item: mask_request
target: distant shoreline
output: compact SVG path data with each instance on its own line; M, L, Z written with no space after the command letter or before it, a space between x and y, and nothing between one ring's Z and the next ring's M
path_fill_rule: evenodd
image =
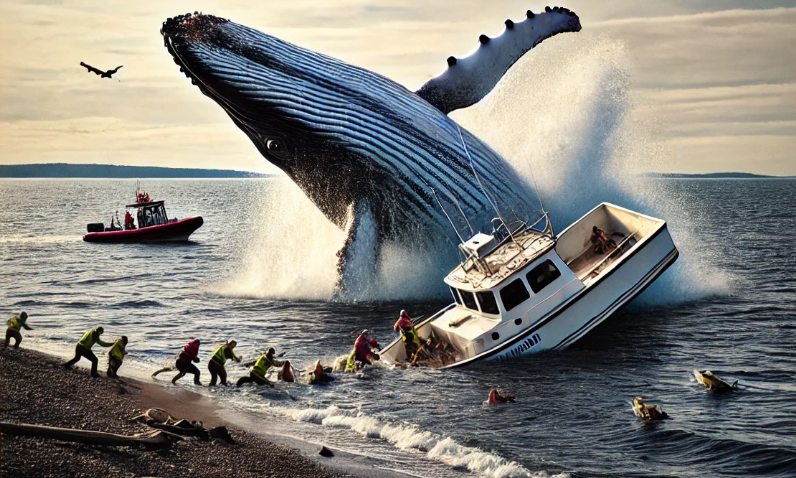
M42 164L0 165L0 178L10 179L17 178L42 179L70 178L77 179L134 179L138 178L155 179L190 179L213 178L219 179L240 178L268 178L274 175L244 171L213 169L187 168L174 168L147 166L127 166L96 164L82 164L48 163Z
M663 179L791 179L796 178L796 176L782 176L762 175L750 173L732 172L702 173L704 174L670 173L662 173L651 172L642 174L643 177Z

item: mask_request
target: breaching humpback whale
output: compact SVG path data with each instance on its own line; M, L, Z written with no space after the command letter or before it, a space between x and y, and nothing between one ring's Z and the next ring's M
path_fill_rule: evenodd
M338 292L355 295L366 286L376 268L380 244L386 240L410 243L453 236L450 220L458 227L485 230L498 211L528 213L533 210L529 189L513 168L491 148L447 117L448 112L469 106L486 96L509 68L526 52L546 38L561 32L581 30L579 18L567 8L547 8L539 14L528 11L522 21L505 20L505 30L494 39L481 34L478 47L467 58L448 57L446 70L414 92L379 74L303 48L223 18L197 13L178 16L164 21L161 31L166 47L182 71L200 90L223 108L238 127L246 133L263 156L286 173L333 223L344 229L347 236L338 254Z

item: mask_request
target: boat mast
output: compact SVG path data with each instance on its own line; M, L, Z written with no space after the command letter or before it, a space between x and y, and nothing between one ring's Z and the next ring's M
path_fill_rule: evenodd
M478 184L487 200L496 212L498 218L506 229L513 242L518 246L519 245L514 237L513 233L503 218L494 200L486 191L477 172L468 148L465 141L464 141L460 126L457 123L457 127L462 145L467 156L472 170Z

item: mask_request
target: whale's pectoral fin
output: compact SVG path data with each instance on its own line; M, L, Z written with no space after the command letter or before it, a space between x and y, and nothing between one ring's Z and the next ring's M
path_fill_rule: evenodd
M338 276L335 291L335 297L359 298L364 297L376 278L376 265L378 254L378 237L376 220L367 201L361 200L348 206L346 226L345 227L346 238L342 248L337 252L338 260L337 268Z
M464 58L456 58L452 56L447 59L448 68L441 74L425 83L416 93L422 98L446 114L454 110L471 106L479 101L490 92L510 67L527 52L545 39L562 32L576 32L581 30L579 19L574 13L563 7L547 8L545 12L535 14L528 9L525 20L516 23L506 19L506 30L500 35L491 39L484 34L479 37L479 45L475 52Z

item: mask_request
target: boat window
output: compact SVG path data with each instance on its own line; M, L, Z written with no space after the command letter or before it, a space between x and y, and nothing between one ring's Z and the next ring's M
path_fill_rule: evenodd
M550 260L548 260L531 270L526 277L530 286L534 293L537 293L556 279L561 276L560 272Z
M517 279L501 289L500 294L506 312L511 310L521 303L528 299L530 295L527 289L521 279Z
M482 313L494 314L499 314L499 310L494 294L491 290L482 291L476 292L476 296L481 308Z
M450 287L451 292L455 302L460 305L463 305L456 288Z
M469 291L459 290L464 306L470 309L474 310L478 310L474 294Z

